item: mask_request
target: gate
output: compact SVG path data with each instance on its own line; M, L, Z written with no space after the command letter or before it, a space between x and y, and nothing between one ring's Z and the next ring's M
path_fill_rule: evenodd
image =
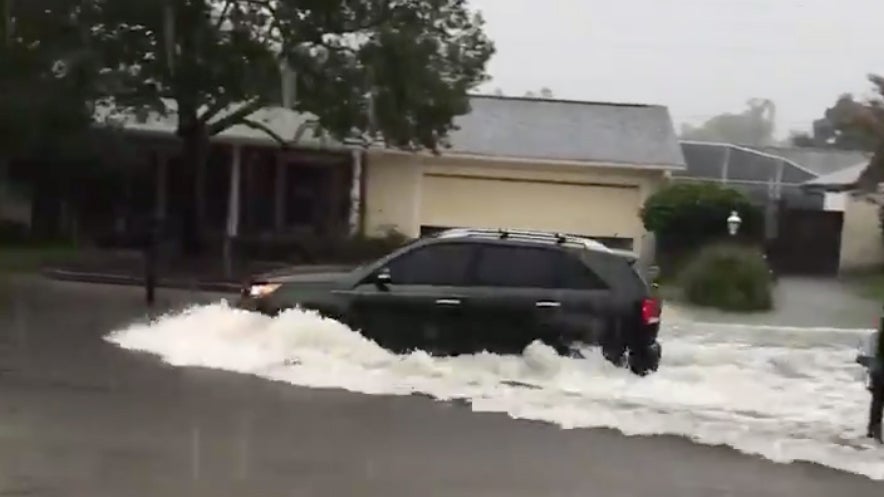
M832 211L785 209L780 212L777 238L770 242L768 249L769 259L775 270L781 274L789 274L830 276L838 274L839 266L843 213Z

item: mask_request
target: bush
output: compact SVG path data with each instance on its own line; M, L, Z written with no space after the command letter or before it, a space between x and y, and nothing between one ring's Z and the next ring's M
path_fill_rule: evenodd
M728 244L718 244L704 247L687 267L682 275L681 282L685 297L693 304L733 311L759 311L771 309L773 305L772 292L773 284L769 268L762 252L757 248Z
M742 220L738 237L744 240L759 240L763 237L764 219L761 209L752 204L747 196L736 190L714 183L678 183L663 188L647 199L640 214L645 228L656 235L658 260L665 279L681 272L684 256L691 255L695 247L704 246L729 236L726 221L732 211L737 211Z

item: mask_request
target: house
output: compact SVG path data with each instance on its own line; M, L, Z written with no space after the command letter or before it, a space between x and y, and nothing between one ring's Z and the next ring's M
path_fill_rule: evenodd
M881 201L870 195L857 194L854 190L861 174L869 164L867 160L809 181L804 184L804 188L809 191L822 193L831 198L830 205L844 216L840 234L841 244L839 263L839 272L846 273L881 267L884 263L884 238L881 231Z
M780 272L807 274L835 274L840 270L845 251L850 252L850 241L842 242L843 224L847 222L843 215L843 199L820 188L805 187L824 174L834 174L858 163L867 163L868 155L862 152L784 147L752 147L723 143L684 141L682 145L687 167L674 175L674 181L693 182L700 181L722 183L743 192L758 206L765 210L765 243L771 260Z
M642 202L662 185L670 173L684 168L684 162L667 108L659 106L598 103L490 96L471 97L471 112L456 119L457 130L450 134L450 146L439 155L406 153L377 149L368 150L366 162L366 231L372 235L393 227L411 237L454 226L551 230L595 238L611 245L647 254L653 245L640 220Z
M286 141L286 148L255 127L235 126L212 138L208 167L201 181L205 202L201 206L206 232L215 238L280 237L309 233L324 236L363 234L374 237L394 230L412 238L453 226L550 230L585 236L648 255L653 243L641 224L640 209L645 199L665 182L670 174L684 169L684 160L668 110L662 106L601 103L475 95L470 98L471 112L455 119L456 128L439 154L394 150L375 144L340 142L315 133L315 118L283 108L264 108L250 117ZM124 232L150 211L173 226L180 202L192 202L193 193L178 190L178 145L173 106L169 115L150 114L138 116L102 109L97 118L101 123L113 122L138 149L140 158L127 185L115 189L113 199L92 195L94 205L80 225L112 225Z

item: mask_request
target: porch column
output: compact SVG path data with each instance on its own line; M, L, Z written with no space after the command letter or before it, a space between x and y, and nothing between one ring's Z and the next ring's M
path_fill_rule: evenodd
M225 276L229 278L233 275L233 241L239 233L240 207L240 196L241 174L242 152L240 145L232 145L232 153L229 192L226 232L224 247Z
M166 219L167 209L167 197L168 183L167 179L168 167L168 158L164 152L156 152L155 157L156 166L155 217L161 222Z
M349 232L351 236L357 236L362 232L360 224L362 208L362 193L361 189L363 168L362 161L362 151L357 149L352 151L352 170L350 190L350 198L348 218Z
M277 152L276 157L276 176L274 185L275 189L275 232L280 233L285 230L286 204L286 200L285 195L287 190L286 186L287 178L287 163L283 152Z

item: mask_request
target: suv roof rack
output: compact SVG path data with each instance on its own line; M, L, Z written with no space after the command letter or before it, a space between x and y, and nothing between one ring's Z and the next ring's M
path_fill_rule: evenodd
M434 237L441 238L480 237L487 238L508 239L533 242L551 243L576 246L590 250L618 255L624 255L626 251L614 251L598 241L587 238L552 232L525 230L517 230L501 228L497 229L475 228L453 228L437 233Z

